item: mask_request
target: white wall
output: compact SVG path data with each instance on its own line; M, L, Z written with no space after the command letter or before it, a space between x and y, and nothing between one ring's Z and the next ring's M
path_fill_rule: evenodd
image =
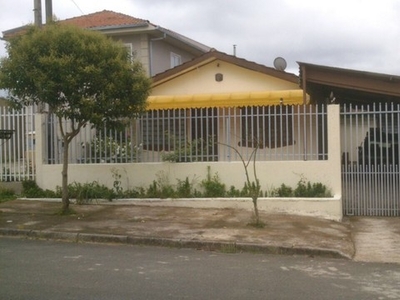
M113 172L117 172L122 175L120 181L124 189L140 187L148 187L159 175L169 179L171 184L175 184L177 178L182 180L187 177L191 180L199 182L207 177L207 166L211 166L211 173L218 173L221 180L228 188L232 185L239 189L243 187L245 180L244 168L241 162L212 162L190 163L173 163L164 162L158 163L110 164L95 164L91 165L75 164L69 164L69 182L79 182L83 183L97 181L112 188L113 180ZM322 200L315 202L315 210L321 210L324 206L329 206L336 218L340 219L342 211L341 194L341 175L340 126L339 105L328 106L328 160L320 161L272 161L256 162L257 173L263 191L273 188L279 187L282 183L295 187L302 176L311 182L321 182L330 188L335 197L329 201ZM41 150L36 152L37 170L37 184L44 189L54 189L61 184L61 173L62 165L44 165ZM36 128L41 128L42 124L40 114L36 119ZM37 149L42 143L42 139L37 131Z

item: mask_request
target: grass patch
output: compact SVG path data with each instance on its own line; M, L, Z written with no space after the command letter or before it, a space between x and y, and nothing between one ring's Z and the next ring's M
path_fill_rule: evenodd
M0 188L0 203L6 202L8 201L15 200L17 197L14 190L6 188Z

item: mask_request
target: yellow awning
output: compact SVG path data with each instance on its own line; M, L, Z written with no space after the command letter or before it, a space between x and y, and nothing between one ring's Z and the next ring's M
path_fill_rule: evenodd
M251 92L237 93L203 94L179 95L149 96L147 100L148 104L147 110L169 109L192 108L230 107L253 106L263 106L285 104L283 105L303 104L303 90L280 90L278 91Z

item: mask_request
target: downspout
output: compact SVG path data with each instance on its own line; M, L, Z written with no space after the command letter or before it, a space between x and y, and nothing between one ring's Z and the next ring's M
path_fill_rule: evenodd
M306 79L306 66L302 64L301 69L302 82L303 96L303 103L304 107L305 107L307 99L306 86L307 88ZM306 120L306 118L304 118L304 122L303 127L304 133L303 148L304 158L303 156L304 161L307 161L307 154L306 156L307 150L307 143L306 145L307 139Z
M150 39L149 56L149 69L150 77L154 76L153 75L153 71L152 69L153 67L153 62L152 64L153 58L153 42L166 39L167 35L164 31L164 33L162 37ZM158 28L159 27L155 28L158 29Z

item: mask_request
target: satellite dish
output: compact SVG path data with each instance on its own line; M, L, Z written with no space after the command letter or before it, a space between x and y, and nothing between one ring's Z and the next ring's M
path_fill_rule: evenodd
M276 69L280 71L284 71L286 69L287 65L287 64L285 59L281 57L276 57L274 61L274 65L275 69Z

